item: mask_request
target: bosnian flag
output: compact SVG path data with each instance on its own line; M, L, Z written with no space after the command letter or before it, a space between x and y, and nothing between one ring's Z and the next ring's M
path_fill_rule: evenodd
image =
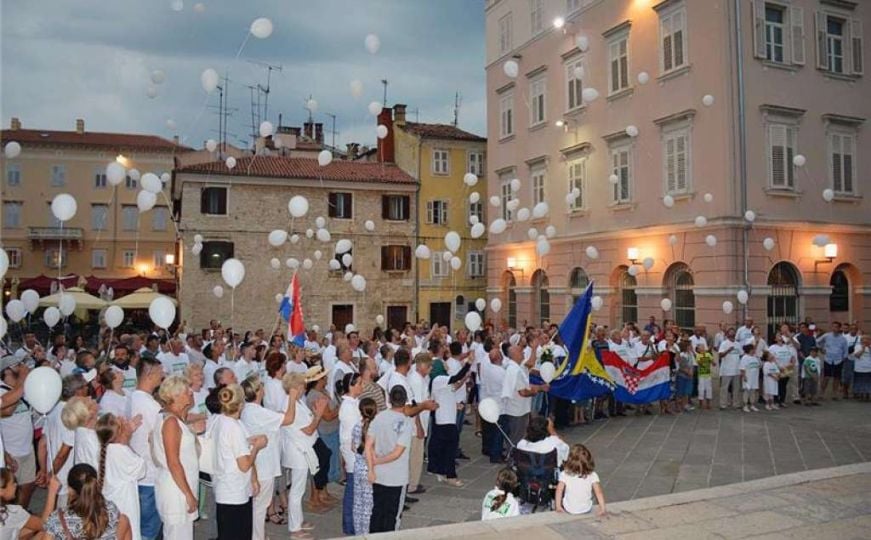
M665 351L649 366L640 370L630 365L616 353L611 351L602 351L601 358L603 364L610 377L616 384L614 392L614 398L619 401L632 404L643 404L670 399L670 355Z
M303 319L301 300L301 291L299 281L295 272L279 307L279 311L283 319L288 322L288 340L296 345L300 347L304 346L305 338L305 329Z

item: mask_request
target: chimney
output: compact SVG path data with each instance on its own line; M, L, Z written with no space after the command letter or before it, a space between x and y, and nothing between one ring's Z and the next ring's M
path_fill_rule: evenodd
M356 143L347 143L346 146L347 160L353 160L357 158L358 144Z
M395 124L400 125L404 125L406 121L406 110L407 106L404 104L395 104L393 108L394 114L394 120Z
M315 123L314 127L314 131L315 135L314 138L317 143L323 145L324 141L323 123Z
M85 130L85 126L84 119L78 118L80 119L76 119L76 133L79 134L83 134Z
M379 162L394 163L394 157L393 123L392 114L392 110L388 108L383 108L377 119L377 125L383 125L387 127L388 133L384 139L378 139L377 144L377 159Z
M173 137L173 141L176 146L178 146L180 142L179 136L178 135L174 135Z
M306 122L303 124L303 128L304 136L312 140L314 139L313 132L313 123L311 122Z
M14 117L11 119L11 123L10 127L13 131L22 129L21 128L21 123L19 118L18 117Z

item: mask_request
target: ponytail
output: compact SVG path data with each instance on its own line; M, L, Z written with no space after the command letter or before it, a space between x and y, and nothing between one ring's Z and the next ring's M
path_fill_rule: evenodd
M377 405L373 399L369 398L363 398L359 404L359 408L362 419L362 427L360 444L357 449L357 453L362 455L364 451L366 439L369 427L377 412Z
M105 481L105 469L107 449L109 444L114 440L120 430L120 424L117 417L112 413L107 413L98 419L95 429L100 445L98 480L101 492Z
M106 502L102 494L96 471L89 464L81 463L74 466L69 472L68 483L73 492L67 508L80 518L83 524L83 531L86 538L100 538L108 527L109 519Z

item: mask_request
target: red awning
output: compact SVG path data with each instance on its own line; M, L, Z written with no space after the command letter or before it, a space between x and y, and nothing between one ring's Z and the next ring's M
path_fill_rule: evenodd
M79 278L77 275L72 275L62 276L60 280L56 277L52 277L40 275L35 277L22 279L19 281L18 290L19 295L23 291L29 289L35 289L42 297L51 293L51 286L53 282L61 282L65 288L76 286ZM11 279L6 278L5 283L11 287Z
M92 294L98 294L100 288L103 284L107 288L111 287L115 293L114 297L118 298L144 287L152 288L153 284L157 284L158 292L172 296L176 294L176 283L172 280L152 279L140 276L125 278L105 278L91 275L85 278L87 282L85 290ZM75 275L62 276L60 280L56 277L42 275L36 277L21 279L18 286L18 293L28 289L35 289L42 297L51 294L51 286L53 282L61 282L65 288L78 286L79 276ZM6 288L11 287L11 280L7 277L3 283Z
M105 280L106 287L112 287L115 293L116 298L135 291L141 288L146 287L150 288L156 283L158 287L158 292L163 294L174 295L176 291L176 286L174 280L168 280L152 279L140 276L127 278L110 280Z

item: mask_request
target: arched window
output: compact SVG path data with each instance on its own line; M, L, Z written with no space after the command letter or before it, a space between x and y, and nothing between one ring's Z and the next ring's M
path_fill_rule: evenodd
M678 263L669 268L666 274L666 286L668 290L668 295L672 302L673 315L677 325L682 329L691 330L695 325L695 301L693 289L694 283L693 277L689 270L688 266L682 263Z
M638 321L638 305L636 292L637 282L636 278L628 273L628 268L622 272L619 283L621 304L621 323L634 322Z
M510 272L506 272L503 276L503 287L506 291L507 317L508 326L511 328L517 328L517 303L516 288L517 284L514 275Z
M767 314L768 336L770 341L776 332L784 322L793 326L797 325L799 318L799 274L792 264L785 262L779 262L769 272L767 284L770 288L767 304Z
M463 295L458 295L455 299L455 316L459 319L465 317L467 310L465 299Z
M585 271L581 267L577 267L571 270L569 280L569 284L572 306L575 304L580 296L589 284L589 278Z
M830 285L832 289L830 297L830 312L849 312L850 305L850 292L849 281L846 272L842 269L836 269L833 273L830 280Z
M548 278L543 270L538 270L533 274L532 281L534 300L534 304L533 308L535 312L533 318L539 324L550 320L550 300L548 288L549 282Z

